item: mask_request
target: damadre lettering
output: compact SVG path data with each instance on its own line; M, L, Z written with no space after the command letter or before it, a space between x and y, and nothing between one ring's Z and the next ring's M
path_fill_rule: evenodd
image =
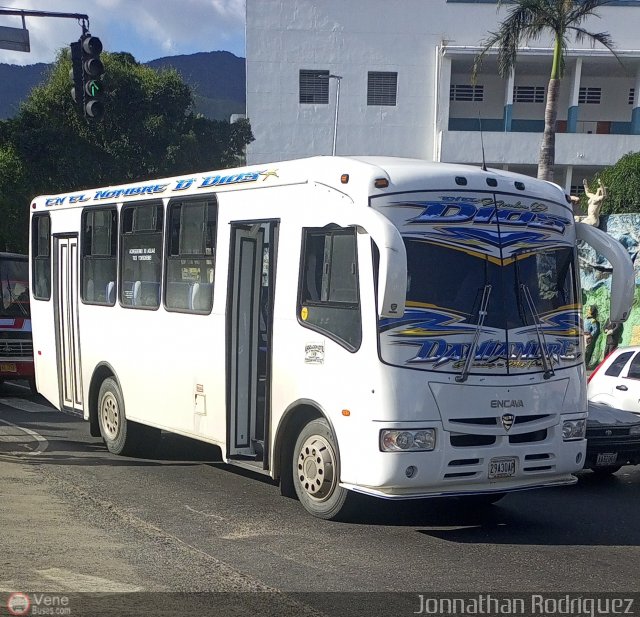
M528 363L542 358L540 346L537 341L517 342L507 344L498 340L488 340L479 344L474 355L474 362L485 364L490 364L502 361L518 366L518 362ZM427 363L437 367L448 363L462 361L466 359L471 343L450 343L442 338L423 342L417 354L407 362L414 363ZM556 341L545 344L546 355L556 362L577 359L577 346L572 341Z

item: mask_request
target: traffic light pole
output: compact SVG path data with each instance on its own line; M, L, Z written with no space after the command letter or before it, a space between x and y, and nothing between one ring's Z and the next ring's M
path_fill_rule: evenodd
M13 15L22 17L22 28L0 27L2 34L2 41L0 41L0 49L5 49L30 53L29 32L26 28L25 21L25 17L29 16L36 17L48 17L71 18L76 19L80 22L84 33L88 29L89 19L87 15L83 14L42 11L17 9L8 9L0 8L0 15Z
M89 17L85 14L16 9L6 9L0 8L0 15L14 15L21 16L24 24L25 17L52 17L77 19L80 23L82 30L82 34L79 40L70 44L72 65L70 76L73 82L72 97L86 118L97 120L104 114L104 107L100 95L102 91L101 78L104 72L104 67L100 57L103 48L100 39L89 34Z
M24 17L47 17L70 18L81 20L88 22L89 18L87 14L69 13L30 10L14 9L4 9L0 8L0 15L18 15Z

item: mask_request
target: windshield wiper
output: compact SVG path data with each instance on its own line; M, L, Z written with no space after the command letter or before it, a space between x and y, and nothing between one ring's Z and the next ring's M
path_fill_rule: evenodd
M535 307L529 288L526 284L521 284L520 288L524 296L534 321L544 372L544 379L548 379L555 374L552 364L552 359L547 347L540 319Z
M487 308L492 287L492 286L488 284L484 286L478 314L478 320L472 343L467 354L461 374L455 377L455 381L461 383L467 380L470 367L474 357L477 346L480 333L487 315Z

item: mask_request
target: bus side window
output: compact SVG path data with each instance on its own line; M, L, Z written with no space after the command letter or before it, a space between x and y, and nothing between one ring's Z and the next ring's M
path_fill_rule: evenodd
M164 305L169 310L206 314L211 312L213 305L213 291L217 211L217 205L213 196L206 199L175 201L169 204L167 229L165 290Z
M163 205L155 202L123 207L121 211L121 259L120 264L121 274L120 301L123 306L130 307L152 309L158 308L160 303L160 287L162 275L163 227Z
M48 214L35 214L32 220L32 246L33 270L32 274L33 286L33 298L40 300L49 300L51 297L51 249L50 218Z
M85 210L82 215L82 245L81 249L82 259L82 281L81 296L84 303L107 305L113 306L115 302L115 295L113 291L116 283L117 263L117 211L115 207L97 209L93 208Z
M349 350L354 352L359 348L362 338L361 315L358 284L357 246L355 229L332 226L324 229L303 229L303 248L298 310L299 322L305 327L324 333Z

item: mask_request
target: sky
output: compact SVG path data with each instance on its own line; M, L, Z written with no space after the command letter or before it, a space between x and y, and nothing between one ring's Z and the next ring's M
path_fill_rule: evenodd
M245 57L245 0L0 0L0 8L88 14L90 33L101 39L105 52L130 52L138 61L143 62L162 57L210 51L228 51L240 57ZM26 26L29 31L31 53L0 50L0 63L23 65L54 61L58 50L77 40L83 31L76 19L52 17L26 17ZM21 16L0 15L0 27L22 28Z

